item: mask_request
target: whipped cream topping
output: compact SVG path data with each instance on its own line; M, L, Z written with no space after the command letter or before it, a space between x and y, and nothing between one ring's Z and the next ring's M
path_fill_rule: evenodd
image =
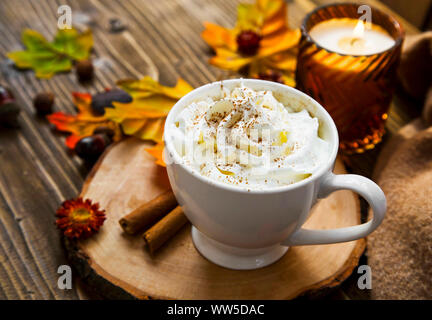
M192 103L180 112L172 125L171 131L175 147L185 165L192 167L202 175L226 183L240 186L250 189L260 189L291 184L306 179L328 160L330 149L329 143L319 137L319 121L305 109L298 111L277 101L271 91L258 91L242 86L230 91L222 87L221 99L208 98L201 101Z

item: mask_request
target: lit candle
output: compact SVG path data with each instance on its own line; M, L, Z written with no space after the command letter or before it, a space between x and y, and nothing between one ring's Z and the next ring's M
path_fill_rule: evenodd
M327 50L341 54L354 55L370 55L379 53L387 50L395 44L395 40L391 37L389 33L381 27L372 23L365 23L364 21L350 18L336 18L321 22L314 26L308 33L316 43Z
M302 37L300 42L296 75L296 86L322 104L333 118L339 131L340 145L341 150L346 153L360 153L372 148L380 141L385 130L385 121L395 86L397 65L400 58L401 50L404 34L402 26L393 17L374 8L369 8L373 22L365 22L359 18L359 5L355 3L339 3L331 5L327 5L313 11L307 16L302 25Z

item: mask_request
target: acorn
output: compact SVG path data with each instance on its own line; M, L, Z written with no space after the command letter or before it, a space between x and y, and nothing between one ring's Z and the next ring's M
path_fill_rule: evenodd
M91 60L82 60L77 62L76 67L75 65L77 75L80 82L84 82L92 80L94 71L94 68L92 63Z
M112 108L114 107L112 103L113 102L129 103L133 100L131 96L125 91L120 89L114 89L98 93L92 96L92 100L91 105L94 115L105 115L105 108Z
M33 101L33 104L37 114L42 116L45 115L53 113L52 108L54 104L55 97L53 93L49 92L41 92L36 95Z
M6 127L18 127L18 121L17 119L20 112L20 109L16 103L12 92L8 89L0 85L0 125Z
M82 138L83 139L79 140L75 146L75 153L82 159L88 161L96 161L105 150L110 143L110 139L104 134L94 134L94 135Z

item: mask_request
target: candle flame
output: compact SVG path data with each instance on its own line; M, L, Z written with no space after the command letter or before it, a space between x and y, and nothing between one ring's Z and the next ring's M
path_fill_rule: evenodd
M365 29L368 28L368 23L366 23L362 20L358 20L358 21L354 29L353 28L352 36L343 37L339 39L338 44L339 48L341 48L345 53L350 54L355 54L360 52L364 49L366 45L366 41L364 37Z
M359 20L356 26L353 31L353 37L356 38L362 38L364 35L365 28L365 24L363 20Z

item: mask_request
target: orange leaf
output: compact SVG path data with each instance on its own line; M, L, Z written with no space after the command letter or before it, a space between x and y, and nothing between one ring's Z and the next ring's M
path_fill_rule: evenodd
M293 30L284 29L273 35L263 38L261 42L261 47L258 53L259 57L266 57L276 53L282 52L291 49L296 48L297 45L300 39L301 33L299 29Z
M273 69L280 69L291 74L295 71L296 63L292 57L297 55L297 48L300 38L300 30L290 30L287 21L287 3L283 0L256 0L255 4L241 3L238 6L238 15L235 28L229 29L207 22L204 23L205 29L201 35L204 40L214 49L216 54L209 61L213 66L232 71L247 70L249 76L256 74L257 64L262 64L264 69L268 69L266 65L271 65ZM243 31L251 31L257 33L260 37L258 52L254 55L248 55L242 54L237 45L236 36Z
M74 149L75 146L82 137L79 136L74 134L72 134L66 138L66 142L65 142L67 147L71 149Z
M108 119L104 116L94 116L91 109L91 95L86 93L78 93L76 92L72 94L75 105L79 111L77 115L69 115L62 112L57 112L47 116L48 121L53 124L54 124L57 130L71 133L71 135L67 137L66 144L68 148L73 149L78 141L84 137L92 135L95 130L100 127L107 127L113 130L115 134L114 137L115 142L121 138L121 132L117 124Z
M296 85L295 78L295 74L291 73L291 74L286 73L288 74L283 74L282 77L284 84L289 85L287 86L295 87Z
M210 46L214 49L219 48L226 48L235 51L237 47L235 34L234 34L233 30L230 30L209 22L204 22L205 30L201 34L201 36L207 43Z
M163 140L155 145L149 148L145 149L146 151L154 157L156 158L156 164L160 165L161 166L166 167L166 165L164 161L163 156L164 145Z
M81 114L91 116L93 115L91 109L91 104L92 98L91 94L87 93L85 93L73 92L72 94L74 103L75 105L78 109Z

